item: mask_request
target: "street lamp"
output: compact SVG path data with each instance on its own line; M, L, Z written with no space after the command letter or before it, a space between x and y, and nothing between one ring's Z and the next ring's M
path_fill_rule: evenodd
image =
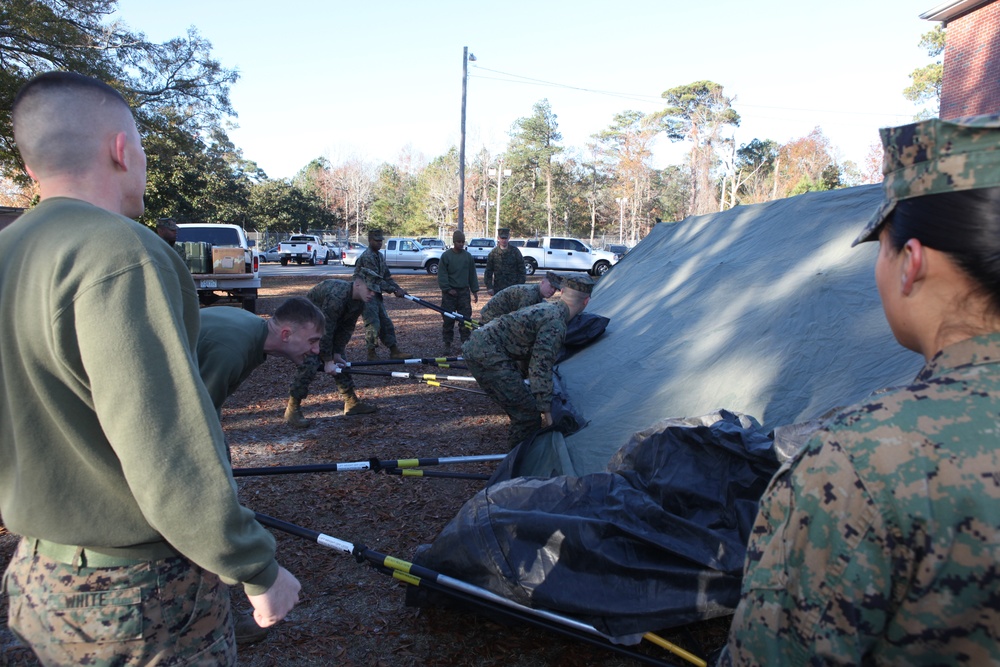
M619 197L621 198L616 198L616 202L619 203L620 211L620 226L619 243L622 244L624 236L623 232L624 218L624 207L628 200L628 197Z
M496 219L495 228L496 228L495 235L498 236L500 220L500 212L501 190L502 178L505 176L509 178L513 172L509 169L502 169L503 157L501 156L498 162L498 168L488 170L488 176L496 176L497 180ZM488 226L488 218L487 223Z
M476 61L476 57L468 51L468 46L463 47L463 71L462 92L461 115L460 148L460 163L459 168L460 186L458 206L458 214L457 229L463 232L464 222L465 173L465 139L467 82L468 62L472 61Z

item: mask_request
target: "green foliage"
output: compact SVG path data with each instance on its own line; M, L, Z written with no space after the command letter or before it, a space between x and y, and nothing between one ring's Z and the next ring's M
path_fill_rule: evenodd
M10 111L16 91L34 75L54 69L72 70L103 80L119 89L134 108L141 132L147 137L170 129L195 134L217 126L221 119L234 114L229 99L229 88L238 78L236 71L226 69L210 57L211 45L192 28L186 35L158 45L147 41L143 33L132 31L122 22L104 23L116 8L116 0L5 0L0 6L0 170L24 184L28 180L13 144Z
M916 115L917 120L936 116L939 108L943 81L943 62L939 59L934 62L925 66L914 69L910 75L911 85L903 90L903 95L905 99L916 104L931 102L934 109L924 109ZM939 23L934 29L922 35L919 46L925 49L931 58L938 58L943 53L945 46L945 29Z
M669 106L658 114L664 122L667 135L672 141L689 140L697 144L712 138L703 131L706 126L717 128L728 125L738 126L741 120L739 114L731 107L731 99L723 94L723 86L711 81L704 80L672 88L661 94Z
M385 164L380 167L374 190L374 197L370 210L369 224L382 230L391 235L417 236L436 235L436 228L429 232L434 223L414 209L413 203L423 191L418 187L417 180L394 165Z
M141 219L148 221L167 216L174 217L182 222L227 222L247 225L250 218L246 203L253 183L264 179L264 175L255 164L244 160L241 153L221 130L212 130L205 139L197 135L191 135L177 129L164 127L160 132L148 135L144 141L148 165L146 197L146 211Z
M741 146L736 152L737 157L736 166L739 171L745 173L756 173L762 175L767 175L773 172L780 148L777 142L773 140L762 140L755 138L748 143Z
M512 172L511 187L502 215L503 219L529 230L547 231L550 212L549 203L551 195L550 183L553 177L553 159L564 149L557 143L563 139L558 129L557 117L546 98L534 104L532 116L518 119L512 126L511 139L506 152L505 168L510 168Z
M793 196L809 192L827 191L844 187L841 181L841 170L836 164L830 164L823 171L819 179L812 179L807 175L803 175L799 181L788 191L788 196Z
M679 221L687 215L687 207L690 196L690 180L682 167L674 165L653 173L654 191L657 195L651 212L654 219L659 218L663 221L668 222Z
M306 233L311 229L329 229L334 223L334 218L323 206L323 202L316 197L305 192L286 179L270 179L250 186L249 213L251 220L248 226L255 229L276 232Z

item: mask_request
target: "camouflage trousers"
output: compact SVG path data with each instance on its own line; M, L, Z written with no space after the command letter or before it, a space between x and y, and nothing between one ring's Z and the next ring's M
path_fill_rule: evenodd
M4 588L9 597L9 628L24 642L29 645L43 665L83 665L115 667L128 665L223 666L237 663L228 589L218 577L179 557L119 567L89 568L62 563L32 552L33 541L22 538L4 576Z
M362 315L365 327L365 336L366 346L370 349L376 348L379 340L388 348L396 346L397 342L394 326L386 311L382 294L376 294L372 300L365 305Z
M301 401L309 395L309 386L317 374L323 371L324 361L317 355L310 355L305 356L303 364L298 367L296 376L291 385L289 395ZM342 396L350 393L354 388L353 380L349 374L339 373L334 376L335 383Z
M537 407L535 399L525 382L519 364L515 361L498 357L483 359L470 358L463 347L463 358L471 373L476 379L479 385L506 413L510 419L507 442L508 448L512 449L541 428L541 414Z
M472 319L471 291L467 288L457 289L457 295L452 296L446 291L442 291L442 309L448 312L457 312L468 319ZM459 326L460 339L463 343L470 338L471 331L468 327L452 318L442 315L443 321L442 329L443 339L446 346L450 346L454 339L454 327Z

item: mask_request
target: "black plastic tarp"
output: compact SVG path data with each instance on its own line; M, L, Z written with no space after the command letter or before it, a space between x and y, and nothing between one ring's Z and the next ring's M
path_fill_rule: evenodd
M502 466L488 487L468 502L431 545L420 549L416 561L529 606L553 609L590 624L623 643L636 643L643 633L730 613L738 600L745 545L761 493L777 467L770 438L753 419L724 411L707 417L684 420L668 420L636 435L612 460L606 473L545 478L523 477L501 480L511 469Z

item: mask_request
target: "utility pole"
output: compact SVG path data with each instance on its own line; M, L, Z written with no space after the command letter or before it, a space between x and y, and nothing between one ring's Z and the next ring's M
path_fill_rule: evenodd
M464 208L465 186L465 171L466 107L468 68L468 62L476 60L475 55L468 53L468 47L463 47L463 70L461 116L460 147L460 156L459 173L460 183L457 220L457 229L464 232Z
M504 176L511 177L511 169L503 170L503 156L501 155L498 161L498 166L496 170L497 180L496 218L495 227L495 235L498 235L500 220L501 184Z
M624 243L624 207L628 200L627 196L615 199L619 203L620 209L620 224L619 239L619 243Z

